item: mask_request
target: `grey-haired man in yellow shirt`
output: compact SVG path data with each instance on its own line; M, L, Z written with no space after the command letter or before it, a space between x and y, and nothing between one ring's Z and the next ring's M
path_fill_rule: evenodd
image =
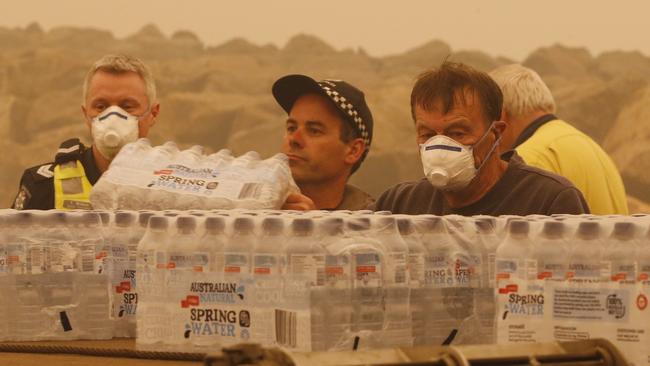
M503 136L502 143L505 148L515 149L528 165L551 171L568 179L582 192L593 214L628 214L627 199L622 179L614 163L605 151L587 135L554 115L556 108L552 94L539 75L535 71L517 64L513 64L500 67L490 72L490 76L495 80L502 90L504 98L502 120L508 124Z

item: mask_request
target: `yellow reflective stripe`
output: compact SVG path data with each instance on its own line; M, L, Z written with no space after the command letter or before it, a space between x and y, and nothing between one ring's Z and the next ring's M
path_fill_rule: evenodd
M70 167L67 166L62 168L60 165L56 165L54 169L54 177L53 181L54 185L55 204L55 208L63 210L68 209L65 204L66 201L72 201L83 202L89 204L90 200L89 198L92 187L86 176L83 166L80 161L76 161L76 166ZM73 194L65 194L63 188L63 181L67 179L75 179L73 178L81 179L82 192Z

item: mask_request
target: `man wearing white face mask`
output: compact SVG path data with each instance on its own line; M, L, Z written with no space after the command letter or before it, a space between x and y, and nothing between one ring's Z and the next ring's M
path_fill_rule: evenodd
M146 137L160 110L156 97L156 88L150 71L139 59L121 55L107 55L95 62L87 74L83 86L83 103L81 108L92 137L92 146L88 147L75 138L61 143L53 162L39 165L25 170L21 179L19 190L12 207L16 209L86 209L91 208L89 201L90 190L122 147L140 137Z
M410 214L457 214L469 216L481 214L497 216L507 214L517 215L566 213L571 214L589 213L589 209L581 193L566 179L546 171L528 166L513 152L501 156L500 141L506 125L500 120L503 97L498 85L486 74L461 64L446 62L438 68L421 74L414 85L411 96L411 105L425 178L419 181L399 184L381 195L371 209Z

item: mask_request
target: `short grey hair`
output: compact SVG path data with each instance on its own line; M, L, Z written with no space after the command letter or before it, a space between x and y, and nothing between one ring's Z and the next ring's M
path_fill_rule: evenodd
M490 72L489 75L494 79L501 89L503 94L503 108L511 115L517 117L540 111L548 113L555 113L556 109L556 105L551 92L538 73L531 69L518 64L512 64L499 67Z
M92 77L99 71L115 74L119 74L129 72L133 72L137 74L141 77L145 84L149 107L150 107L156 102L156 86L151 71L140 59L125 55L105 55L95 62L87 73L83 85L83 104L85 104L88 90Z

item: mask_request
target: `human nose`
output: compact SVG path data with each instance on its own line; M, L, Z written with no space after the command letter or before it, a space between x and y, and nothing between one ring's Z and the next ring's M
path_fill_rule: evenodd
M289 143L289 145L293 148L302 148L304 145L304 139L302 131L298 128L290 132L287 132L287 136Z

